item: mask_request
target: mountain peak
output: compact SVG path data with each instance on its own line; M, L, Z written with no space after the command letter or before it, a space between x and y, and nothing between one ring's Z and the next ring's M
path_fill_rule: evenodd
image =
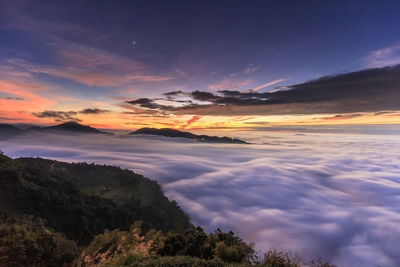
M75 121L67 121L69 122L65 122L58 125L46 127L43 129L48 130L67 131L71 132L84 133L103 133L103 132L89 126L83 125Z
M84 125L77 123L79 122L73 121L67 121L69 122L65 122L61 124L58 125L78 125L82 126Z

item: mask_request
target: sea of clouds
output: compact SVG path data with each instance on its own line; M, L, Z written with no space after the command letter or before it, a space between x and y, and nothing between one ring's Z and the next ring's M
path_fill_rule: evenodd
M195 224L203 226L209 232L219 228L223 230L233 230L249 242L254 242L256 250L264 251L271 247L295 252L308 260L320 257L340 266L400 266L400 137L388 135L360 135L267 133L264 137L251 140L256 144L246 145L212 144L198 143L186 140L151 136L62 135L38 133L31 134L0 141L0 149L10 157L37 156L70 162L85 161L119 166L133 170L159 182L168 197L177 201Z

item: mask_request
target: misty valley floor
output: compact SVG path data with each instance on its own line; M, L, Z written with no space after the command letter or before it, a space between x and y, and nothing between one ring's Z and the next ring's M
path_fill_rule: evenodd
M123 136L65 135L34 133L0 141L0 149L10 157L37 156L71 162L83 161L114 165L131 169L159 182L168 197L177 201L194 223L203 226L209 232L219 227L223 230L233 230L249 242L254 242L256 249L264 251L269 248L290 249L307 258L322 257L337 265L353 266L355 262L359 266L400 266L400 256L397 248L400 241L400 137L387 135L294 134L270 133L251 139L256 144L246 145L236 145L196 143L185 140L151 136Z

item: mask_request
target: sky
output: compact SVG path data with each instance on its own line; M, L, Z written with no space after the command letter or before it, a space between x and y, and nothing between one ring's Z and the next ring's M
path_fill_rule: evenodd
M376 125L380 127L400 124L400 67L400 3L395 1L145 1L17 1L0 0L0 123L50 125L72 120L98 128L131 130L143 127L168 127L190 130L265 130L288 126L299 127L314 125Z

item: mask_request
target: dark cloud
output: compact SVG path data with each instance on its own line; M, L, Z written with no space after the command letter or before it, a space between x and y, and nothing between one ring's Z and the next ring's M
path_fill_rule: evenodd
M79 112L71 111L66 112L62 111L42 111L44 112L39 112L31 113L35 116L41 118L51 118L56 120L56 121L75 120L79 120L75 117L78 113Z
M362 114L351 114L347 115L335 115L334 118L350 118L362 116Z
M383 115L392 114L396 114L396 112L394 111L382 111L378 112L375 112L374 115Z
M181 95L186 95L186 93L185 93L180 90L179 91L175 91L164 93L163 95L167 97L171 97Z
M35 116L41 118L51 118L56 120L57 121L65 121L70 120L77 121L81 121L80 119L76 117L77 115L82 114L97 114L106 113L110 111L96 108L87 108L80 111L56 111L48 110L41 112L37 112L31 113Z
M100 109L96 108L87 108L82 110L78 113L83 114L97 114L106 113L110 111L108 110Z
M327 121L332 120L332 121L339 120L344 120L351 119L357 117L364 116L361 114L357 114L357 113L355 114L339 114L334 116L318 118L313 118L316 120L323 120Z
M144 98L139 98L139 99L128 101L125 102L128 103L132 105L141 107L143 108L152 109L169 110L170 108L170 107L156 103L156 99Z
M16 100L20 101L24 100L24 98L18 97L0 97L1 99L12 100Z
M225 90L214 93L210 92L196 91L189 93L178 91L165 93L167 100L186 104L176 107L156 104L155 99L143 98L127 102L133 105L138 105L144 108L165 110L177 114L200 115L266 115L301 114L347 113L368 112L379 112L389 110L400 110L400 64L398 66L364 70L350 73L324 77L303 83L289 86L284 90L269 92L245 92ZM197 102L195 103L186 100L175 99L180 96L184 96Z
M204 101L215 101L220 98L212 93L209 92L195 91L189 94L187 94L195 100Z

